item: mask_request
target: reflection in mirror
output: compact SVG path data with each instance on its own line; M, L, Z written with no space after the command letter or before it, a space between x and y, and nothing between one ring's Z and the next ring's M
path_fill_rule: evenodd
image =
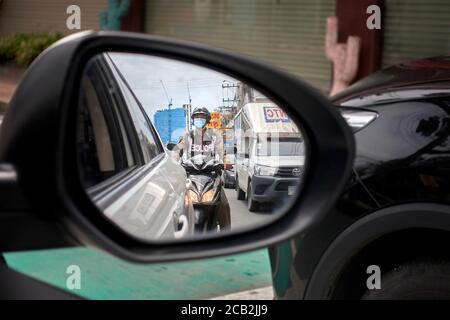
M127 233L142 240L177 239L214 233L254 228L270 222L286 211L299 195L299 188L304 174L305 152L303 137L298 127L281 108L245 83L213 70L183 62L160 57L126 53L101 53L90 59L82 76L78 102L77 135L78 162L81 180L89 197L107 219Z

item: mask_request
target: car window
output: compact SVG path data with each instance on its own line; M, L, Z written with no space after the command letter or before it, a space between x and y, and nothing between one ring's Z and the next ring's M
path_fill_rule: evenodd
M131 137L129 135L126 130L122 117L117 109L118 108L114 108L116 116L117 116L119 128L120 130L123 142L128 166L129 167L133 166L135 164L135 160L133 155L132 148L130 142Z
M130 91L127 86L121 83L122 92L123 92L129 108L136 128L142 149L145 162L148 163L159 154L162 152L162 148L160 146L156 141L154 134L152 131L150 123L146 119L144 114Z
M147 118L144 112L136 98L122 78L120 74L113 64L112 71L117 80L124 99L124 103L129 111L138 135L138 137L145 163L147 163L163 152L163 149L150 122Z
M270 138L262 139L256 144L257 155L262 156L270 156L274 155L279 156L302 156L305 154L304 149L304 144L301 139L295 138Z
M91 187L96 185L135 165L135 160L131 150L130 142L130 138L127 133L122 119L119 114L99 68L96 63L92 63L83 77L81 82L80 105L78 116L77 142L80 150L84 150L79 155L79 161L83 181L86 187Z

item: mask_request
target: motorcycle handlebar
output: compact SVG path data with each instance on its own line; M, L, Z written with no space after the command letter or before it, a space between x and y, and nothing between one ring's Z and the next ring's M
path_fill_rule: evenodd
M188 163L182 162L181 164L187 172L206 172L219 171L220 174L224 168L224 165L221 163L216 163L213 165L203 169L197 169L192 163Z

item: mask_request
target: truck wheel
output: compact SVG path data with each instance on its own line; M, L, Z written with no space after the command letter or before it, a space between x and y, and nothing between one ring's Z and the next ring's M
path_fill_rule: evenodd
M416 262L414 263L409 263L388 272L381 276L381 289L368 290L362 297L362 299L373 300L409 300L450 299L450 263L446 262Z
M254 212L258 210L259 205L254 199L253 201L253 196L252 192L251 183L249 183L247 189L247 207L250 212Z
M244 200L245 198L245 192L239 187L239 183L237 175L236 178L236 185L235 187L238 201L239 200Z

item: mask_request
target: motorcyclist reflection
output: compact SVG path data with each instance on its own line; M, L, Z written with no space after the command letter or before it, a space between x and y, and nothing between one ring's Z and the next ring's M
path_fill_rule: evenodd
M195 228L196 232L218 231L229 229L231 225L230 208L226 195L224 191L221 177L222 175L224 151L222 135L218 130L206 127L211 119L210 113L207 108L195 108L191 116L193 129L183 135L177 145L173 147L172 152L177 159L181 159L181 163L187 173L188 181L188 194L193 203L195 212Z

